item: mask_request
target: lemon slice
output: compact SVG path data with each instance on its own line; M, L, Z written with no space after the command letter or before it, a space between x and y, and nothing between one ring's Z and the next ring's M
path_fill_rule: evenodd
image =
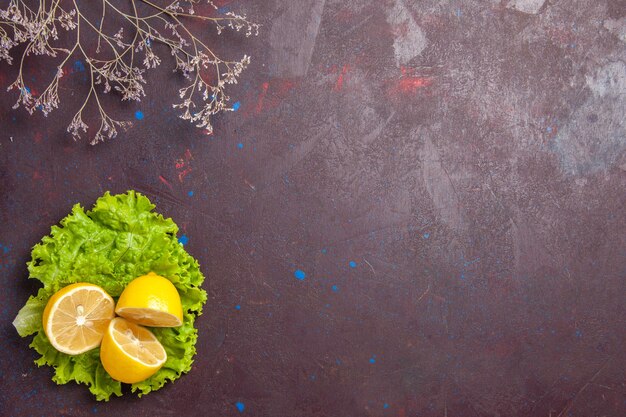
M45 334L56 349L66 354L75 355L85 352L99 346L109 323L114 318L114 301L101 287L87 283L77 283L62 288L50 298L43 312L43 326Z
M178 292L172 283L168 279L151 272L149 274L139 277L129 283L120 296L115 311L118 315L138 324L154 327L176 327L182 325L183 318L181 301Z
M131 384L145 380L158 371L166 361L167 355L163 347L153 333L143 327L130 322L120 317L117 317L111 321L103 338L100 350L100 358L104 368L114 380Z

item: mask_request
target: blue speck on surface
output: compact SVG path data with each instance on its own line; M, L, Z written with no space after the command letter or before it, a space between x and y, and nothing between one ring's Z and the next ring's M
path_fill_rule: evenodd
M303 271L299 269L294 272L294 277L299 280L304 280L306 277L306 273Z
M377 361L376 360L375 357L371 357L369 360L370 363L373 364Z
M331 288L333 292L337 292L339 289L337 285L333 285Z
M218 11L219 14L224 14L228 12L229 11L229 7L227 6L223 6L219 8Z
M336 359L336 363L337 365L341 365L342 363L343 362L339 359Z
M238 143L237 146L239 149L243 149L244 146L243 143Z
M357 264L355 261L351 261L350 260L349 265L351 268L356 268Z
M385 409L389 408L389 404L388 403L384 403L383 408Z
M194 193L193 191L189 191L188 194L189 197L191 197L195 194Z
M327 253L327 249L326 248L322 248L324 249L321 249L321 253L326 254Z
M237 111L240 107L241 105L242 104L238 101L234 103L232 107L233 111Z
M430 235L429 233L424 233L423 236L424 239L429 239Z
M182 245L186 245L187 244L189 239L188 238L186 235L182 235L178 240L178 242L182 244Z
M241 306L240 305L236 305L235 308L236 310L240 310L241 308Z
M73 66L74 71L77 72L83 72L85 71L85 67L82 61L78 60L76 60Z
M143 112L139 110L138 109L135 113L135 118L138 120L143 120L144 116Z
M462 12L460 8L457 8L456 11L456 15L457 17L461 17L462 16Z
M582 331L578 329L577 328L575 335L576 333L576 337L578 338L581 338L582 336Z
M314 374L310 376L311 381L312 380L316 380L316 374L315 376Z
M237 402L236 401L235 406L240 413L242 413L245 409L245 404L242 402Z
M550 126L549 125L546 129L547 132L550 133L552 132L552 127Z

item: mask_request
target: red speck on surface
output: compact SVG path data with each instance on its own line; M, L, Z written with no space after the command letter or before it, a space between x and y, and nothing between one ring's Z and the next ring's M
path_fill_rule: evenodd
M286 78L278 78L263 82L261 85L261 91L256 99L256 103L254 106L254 113L257 114L263 111L270 110L279 106L281 102L285 99L290 91L294 88L296 84L293 80ZM242 113L248 116L249 109L247 113L245 109ZM250 99L253 104L255 99Z
M349 65L345 64L342 69L338 77L334 87L332 91L339 91L343 88L344 78L346 74L349 69Z
M433 82L432 78L428 77L403 77L396 84L398 92L405 93L413 93L422 88L431 85Z
M432 85L434 81L433 77L416 74L414 69L403 66L400 67L401 73L401 77L393 82L390 88L390 92L394 94L410 94L415 93L424 88Z
M263 82L262 86L262 90L260 94L259 95L255 111L257 114L261 112L263 108L263 103L269 87L269 82L265 81L267 82Z
M179 172L178 177L180 182L182 183L185 176L191 172L192 170L190 167L185 169L184 170Z
M43 134L40 132L36 132L34 136L34 142L40 144L43 138Z
M176 169L182 169L188 166L191 159L193 159L192 155L189 149L186 149L185 153L184 153L183 157L176 159L175 164Z
M273 83L276 88L276 96L283 98L289 91L295 87L295 83L293 80L289 79L279 79L274 83Z
M184 153L183 157L179 158L175 161L175 167L178 172L178 177L180 182L182 182L184 178L192 169L190 166L190 162L193 158L191 151L187 148Z
M164 176L159 175L159 180L164 184L171 190L173 191L173 189L169 181L163 177Z

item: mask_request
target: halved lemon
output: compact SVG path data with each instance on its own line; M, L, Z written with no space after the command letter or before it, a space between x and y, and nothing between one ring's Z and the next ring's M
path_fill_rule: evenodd
M115 311L118 315L138 324L154 327L174 327L182 325L183 315L180 297L177 290L170 280L151 272L146 275L137 278L130 282L119 297Z
M123 318L117 317L111 321L103 338L100 350L100 358L104 368L114 380L131 384L145 380L158 371L166 361L167 355L163 347L153 333L143 327L128 321Z
M85 352L99 346L109 323L113 319L115 303L105 290L96 285L87 283L77 283L65 287L54 294L49 300L43 312L43 326L45 334L56 349L66 354L75 355Z

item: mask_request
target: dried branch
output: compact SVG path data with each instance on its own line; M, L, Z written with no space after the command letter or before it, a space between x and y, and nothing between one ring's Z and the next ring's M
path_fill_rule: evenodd
M124 100L140 101L145 95L144 87L146 83L145 72L160 65L162 60L153 46L159 43L167 46L175 62L174 71L180 72L189 83L179 90L180 103L172 105L181 111L180 117L212 133L211 117L216 113L234 109L228 106L229 99L225 90L228 84L236 84L240 75L250 62L250 57L245 55L238 61L228 61L221 58L185 25L185 20L197 20L212 23L219 35L227 28L237 31L244 31L246 36L257 35L259 26L245 17L231 12L215 17L196 14L195 7L200 0L174 1L163 7L150 0L132 0L132 12L124 12L111 0L101 0L102 13L99 22L95 24L84 14L85 5L82 12L77 0L39 0L38 10L30 9L24 0L10 0L8 7L0 10L0 61L13 62L11 50L21 44L25 44L19 63L18 76L8 89L20 93L13 108L23 107L31 114L39 109L46 116L60 105L59 83L64 74L63 67L71 57L82 56L90 76L90 86L82 105L76 113L67 129L76 140L90 128L83 120L83 112L89 103L95 102L100 122L91 142L93 144L116 136L119 128L126 129L131 123L111 119L101 104L100 95L115 91ZM61 59L53 77L42 92L35 97L24 82L24 69L27 58L32 55L41 55ZM132 28L133 33L126 37L122 26L112 32L104 26L105 17L115 19ZM56 46L61 29L75 35L71 50ZM98 41L94 53L84 43L86 34L95 35ZM139 14L137 4L143 4L142 10L151 10L151 13ZM216 10L217 6L210 0L206 2Z

